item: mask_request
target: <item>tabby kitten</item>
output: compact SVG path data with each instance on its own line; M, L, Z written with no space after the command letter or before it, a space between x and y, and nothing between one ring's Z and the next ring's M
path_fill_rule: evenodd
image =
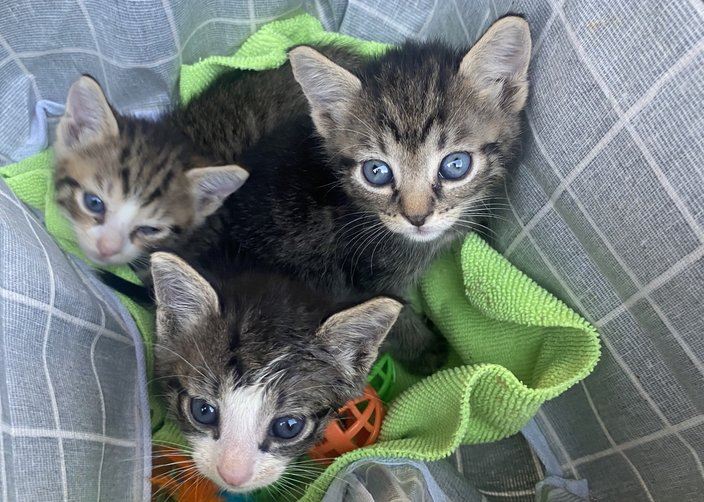
M239 161L251 174L242 189L208 220L196 239L218 247L233 242L271 266L336 297L348 299L386 291L401 296L416 282L433 258L467 233L493 196L519 143L521 115L528 93L527 74L531 45L528 25L521 17L510 16L497 21L469 51L460 52L436 43L408 42L367 63L351 69L336 63L310 47L297 47L288 53L292 69L309 103L312 120L298 119L282 123L280 128L243 153ZM412 360L436 341L428 329L406 309L392 339L408 347L408 354L395 356Z
M175 128L138 118L120 116L111 109L98 84L85 75L71 86L64 115L57 126L57 139L54 144L55 165L54 182L57 202L71 223L79 245L89 259L100 264L124 264L139 258L148 248L172 244L200 224L221 205L225 198L240 187L249 174L238 166L212 166L206 158L194 155L187 138Z
M347 401L361 394L369 371L382 341L399 314L402 304L390 298L377 297L350 308L336 310L326 298L316 295L304 286L271 274L246 271L232 271L231 264L223 269L211 264L210 273L219 279L211 283L182 260L171 253L153 253L151 268L157 305L157 322L155 356L157 377L165 383L167 402L191 445L193 459L199 471L225 489L232 491L249 491L274 483L283 473L291 460L307 452L321 437L334 412Z
M143 257L152 249L171 246L185 239L247 179L248 173L234 164L244 149L252 145L263 135L273 130L283 121L307 114L307 101L293 77L290 65L278 69L258 72L234 70L222 75L200 95L194 98L184 107L175 109L156 120L147 120L118 114L110 107L98 83L86 75L75 82L69 90L65 113L59 123L55 145L55 184L57 201L71 223L80 246L88 258L99 264L125 264ZM343 48L328 47L325 52L351 66L360 64L359 56Z

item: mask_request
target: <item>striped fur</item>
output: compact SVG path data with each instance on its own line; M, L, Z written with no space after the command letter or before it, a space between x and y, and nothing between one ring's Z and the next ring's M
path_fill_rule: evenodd
M236 268L233 262L222 265L216 260L210 260L208 271L213 285L182 260L171 254L159 252L152 255L152 269L157 306L156 371L165 388L167 402L190 442L199 471L227 490L247 491L271 484L279 478L291 460L302 455L319 440L327 424L341 405L360 394L380 344L398 315L402 304L389 298L379 297L344 310L304 286L276 275ZM294 417L306 421L303 430L293 439L280 439L271 433L272 423L277 417ZM218 410L219 420L211 425L198 424L191 412L192 398L204 399Z

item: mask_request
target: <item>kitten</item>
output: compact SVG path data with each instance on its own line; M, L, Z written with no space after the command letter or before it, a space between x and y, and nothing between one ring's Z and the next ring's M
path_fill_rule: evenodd
M199 225L222 204L223 199L239 188L249 175L239 166L211 166L206 158L195 155L187 138L175 128L138 118L121 116L112 110L96 81L84 76L71 86L67 100L65 113L58 125L54 151L55 160L54 181L57 202L71 223L79 245L89 259L100 264L124 264L139 258L148 248L171 245Z
M232 263L224 269L211 264L210 272L218 281L210 283L184 261L170 253L158 252L152 255L152 273L157 306L155 360L157 377L165 383L167 403L191 445L193 459L199 471L225 489L232 491L248 491L269 485L281 477L290 461L306 453L321 437L334 412L347 401L360 395L380 344L399 314L402 304L390 298L377 297L350 308L336 310L330 302L304 286L275 275L253 271L231 271Z
M88 258L99 264L126 264L142 258L152 249L170 247L185 239L247 179L248 173L234 164L242 151L284 121L307 113L307 102L294 78L289 64L279 69L259 72L233 70L223 75L184 107L175 109L156 120L147 120L118 114L109 104L97 82L86 75L75 82L69 90L65 113L58 125L55 145L55 185L57 201L71 223L80 246ZM326 52L354 67L361 59L345 48L328 47Z
M288 53L293 72L310 104L311 120L299 119L282 123L277 130L243 153L239 161L251 174L247 183L222 209L209 218L191 247L207 241L209 248L233 242L273 267L337 298L350 299L384 291L403 296L436 256L470 231L477 216L484 214L518 146L522 115L528 93L527 74L531 44L527 22L513 15L497 21L469 51L457 51L436 43L408 42L375 59L353 68L338 64L310 47L296 47ZM413 360L437 341L430 331L407 308L389 340L406 346L406 354L393 354L402 360Z

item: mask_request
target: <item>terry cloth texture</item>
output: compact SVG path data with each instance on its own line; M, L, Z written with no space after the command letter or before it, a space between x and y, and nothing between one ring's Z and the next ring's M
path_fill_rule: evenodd
M391 403L379 443L369 448L354 451L338 460L324 472L306 493L304 500L319 500L335 474L352 461L372 457L410 458L420 460L436 460L448 456L461 444L485 442L500 439L517 432L532 417L543 402L554 397L587 375L597 363L599 348L596 332L581 318L522 274L474 234L465 241L460 253L438 261L423 281L422 296L427 314L448 338L461 359L462 365L438 373L412 386ZM221 72L229 68L275 68L284 62L287 49L299 43L341 42L372 56L386 46L326 32L318 20L306 14L267 25L251 37L233 57L213 57L182 70L181 88L188 97L202 89ZM23 199L46 212L48 229L71 254L78 252L68 227L56 207L50 185L51 156L43 153L2 170L8 183ZM168 426L154 430L154 442L183 442L175 427ZM133 279L125 267L115 267L120 276ZM145 345L150 346L152 334L149 328L145 332ZM127 306L141 315L140 307L132 304Z
M527 16L534 44L530 72L531 86L523 160L506 183L508 210L493 221L494 245L516 266L595 325L602 336L603 358L590 376L541 408L534 423L557 458L543 468L520 434L492 444L462 446L448 461L490 501L528 502L535 500L535 484L547 474L588 479L592 500L700 501L704 486L704 281L704 5L701 1L432 0L219 0L67 1L0 2L0 165L20 160L46 146L70 84L83 72L96 76L120 112L154 113L177 101L179 68L213 54L230 55L260 26L305 10L319 18L327 30L386 43L437 37L457 45L472 44L494 20L510 11ZM65 500L53 476L40 477L31 469L6 470L8 482L30 476L34 490L19 500ZM67 483L90 500L99 480L84 476L75 464ZM32 425L4 413L3 425ZM27 322L44 327L46 320L38 311ZM51 413L51 401L41 401L42 412ZM56 472L48 462L43 472ZM48 280L34 286L48 289ZM28 252L32 266L39 262ZM17 381L5 378L9 388Z

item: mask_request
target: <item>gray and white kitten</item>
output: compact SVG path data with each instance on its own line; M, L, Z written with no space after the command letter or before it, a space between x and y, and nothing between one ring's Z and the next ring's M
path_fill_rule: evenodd
M167 403L190 444L190 453L199 471L226 490L244 492L270 485L280 478L292 460L306 453L321 437L329 421L345 402L360 395L381 343L401 310L401 303L387 297L377 297L343 310L302 285L274 274L245 270L233 270L231 262L222 268L212 263L208 271L214 278L211 283L184 261L173 254L158 251L152 255L152 270L157 307L155 358L157 377L164 383Z

